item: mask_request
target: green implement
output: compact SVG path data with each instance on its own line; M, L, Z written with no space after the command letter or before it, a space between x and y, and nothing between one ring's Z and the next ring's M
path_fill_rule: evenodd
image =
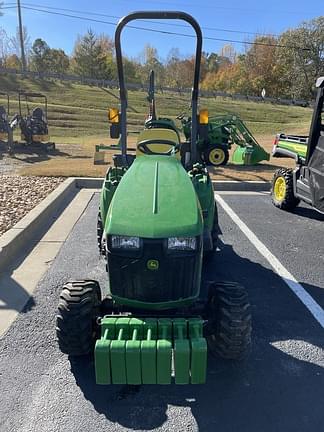
M238 165L254 165L264 160L268 161L270 156L259 144L253 135L241 119L236 115L219 115L208 119L207 129L204 134L199 134L198 147L202 160L208 165L217 166L226 165L229 159L229 151L233 145L237 146L232 154L231 163ZM185 118L180 116L182 123L184 133L187 138L190 138L191 118Z
M200 384L205 383L207 362L207 341L202 335L203 320L199 318L177 318L173 319L167 318L151 318L145 319L105 316L101 321L101 338L96 342L95 351L95 367L97 384L129 384L133 385L148 384L169 384L173 381L177 384Z

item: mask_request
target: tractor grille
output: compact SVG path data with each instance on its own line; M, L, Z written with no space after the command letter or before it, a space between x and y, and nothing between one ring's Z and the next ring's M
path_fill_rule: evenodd
M195 296L197 292L199 280L199 252L190 253L175 253L169 254L165 251L163 240L150 240L146 239L143 243L143 248L141 256L137 258L122 256L112 253L108 253L108 267L111 293L119 297L146 302L155 303L160 302L175 301ZM158 270L149 270L147 266L148 261L153 259L158 261Z

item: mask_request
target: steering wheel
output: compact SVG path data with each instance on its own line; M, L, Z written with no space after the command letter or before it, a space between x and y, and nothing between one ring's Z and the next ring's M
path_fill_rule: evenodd
M168 155L168 156L178 152L180 148L179 145L174 143L175 142L171 140L161 139L162 140L154 139L150 139L148 140L144 140L137 144L138 149L144 153L150 155ZM170 145L173 147L171 148L165 152L153 152L150 148L149 150L148 145L162 145L160 144L165 144Z

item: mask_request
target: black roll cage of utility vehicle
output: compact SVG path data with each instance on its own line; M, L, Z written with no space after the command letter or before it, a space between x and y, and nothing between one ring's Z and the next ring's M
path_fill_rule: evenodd
M324 77L317 78L316 86L318 89L312 118L307 146L307 150L305 160L295 155L297 165L293 173L293 188L295 197L304 201L311 205L317 210L324 213L324 125Z
M308 140L308 144L305 162L307 166L313 153L318 143L319 138L322 132L324 132L323 128L324 122L324 118L322 118L324 103L323 105L324 99L324 76L318 78L316 82L316 87L318 90L311 123L310 128L310 132Z

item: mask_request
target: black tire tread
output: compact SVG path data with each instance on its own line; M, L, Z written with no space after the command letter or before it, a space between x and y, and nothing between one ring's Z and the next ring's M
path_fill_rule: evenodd
M211 309L210 323L212 330L212 334L207 337L208 343L211 351L226 359L238 360L244 357L251 345L251 333L252 329L250 305L247 292L243 286L237 283L231 282L218 282L212 284L210 301Z
M272 181L271 190L271 195L272 203L278 208L285 210L290 211L296 208L300 201L299 199L295 197L293 183L293 170L289 168L281 168L276 170L273 177ZM285 181L286 185L286 194L284 199L280 202L275 199L274 192L274 188L275 182L278 177L283 177Z
M91 280L82 280L78 281L70 281L64 285L60 294L56 324L56 334L60 350L64 353L73 356L77 356L89 354L93 348L94 342L94 326L96 317L99 311L101 296L100 287L97 281Z

